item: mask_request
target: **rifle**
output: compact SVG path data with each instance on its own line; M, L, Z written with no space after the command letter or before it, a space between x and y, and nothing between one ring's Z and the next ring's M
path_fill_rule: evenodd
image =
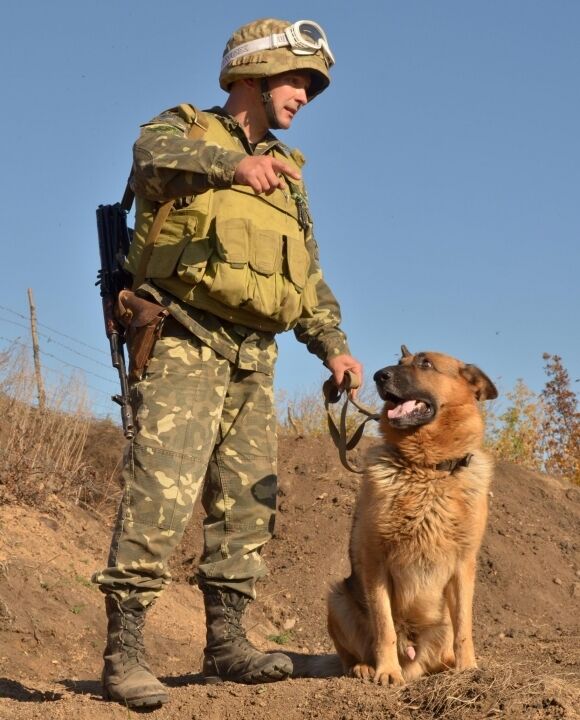
M99 205L96 212L101 268L98 272L96 284L100 286L106 334L109 340L113 368L118 370L121 393L112 396L112 400L120 406L124 434L127 439L133 439L135 432L132 410L129 399L129 384L126 369L124 349L126 342L125 330L115 318L115 308L119 294L123 289L131 287L132 279L130 274L123 269L125 259L128 253L133 231L127 225L127 213L125 197L122 202L111 205Z

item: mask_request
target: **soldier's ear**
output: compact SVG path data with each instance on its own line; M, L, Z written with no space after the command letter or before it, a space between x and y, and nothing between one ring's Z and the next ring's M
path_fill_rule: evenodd
M490 400L498 397L498 392L495 386L489 378L476 366L472 364L466 364L460 368L459 372L470 384L477 400Z

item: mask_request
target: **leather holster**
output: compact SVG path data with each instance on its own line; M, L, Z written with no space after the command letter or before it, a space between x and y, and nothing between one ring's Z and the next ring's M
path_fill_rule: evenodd
M155 344L161 333L165 319L169 315L169 311L159 304L136 295L133 291L125 289L119 293L115 312L116 319L124 329L129 359L129 381L134 382L142 380Z

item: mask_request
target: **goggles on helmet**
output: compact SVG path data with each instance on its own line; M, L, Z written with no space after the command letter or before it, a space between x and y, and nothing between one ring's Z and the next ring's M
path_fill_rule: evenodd
M325 32L317 23L309 20L299 20L285 29L283 33L275 33L269 36L253 40L236 46L223 57L222 64L222 70L234 59L262 50L275 49L289 46L292 52L297 55L313 55L321 51L329 67L336 62L330 49Z

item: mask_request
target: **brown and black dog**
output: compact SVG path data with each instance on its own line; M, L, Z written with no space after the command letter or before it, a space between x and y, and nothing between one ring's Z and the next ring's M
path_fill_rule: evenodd
M450 667L460 670L476 667L472 633L472 608L477 555L486 526L488 495L493 463L481 449L484 427L477 401L498 397L496 387L479 368L435 351L412 354L403 346L400 364L380 369L374 376L378 391L385 404L379 423L384 442L369 452L355 512L350 543L351 575L331 588L328 605L328 628L346 673L383 684L400 684Z

